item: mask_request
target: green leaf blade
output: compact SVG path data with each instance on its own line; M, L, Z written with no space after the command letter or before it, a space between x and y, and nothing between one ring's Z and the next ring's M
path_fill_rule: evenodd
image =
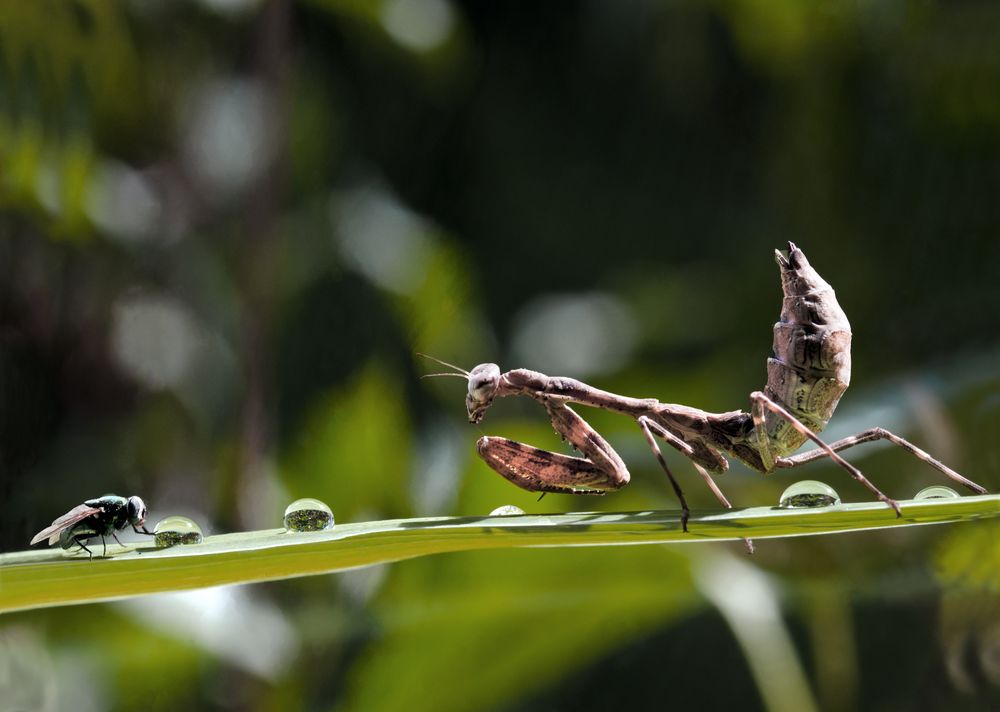
M677 511L535 515L508 517L451 517L392 520L337 525L328 532L289 533L281 529L210 536L202 544L157 550L152 544L109 548L109 559L89 558L55 549L0 554L0 612L111 600L139 595L220 585L241 584L322 574L440 553L505 548L599 546L711 542L829 534L885 528L978 520L1000 515L1000 494L945 499L903 501L903 518L896 518L889 507L878 502L845 504L815 509L781 509L770 507L692 513L688 532L683 532Z

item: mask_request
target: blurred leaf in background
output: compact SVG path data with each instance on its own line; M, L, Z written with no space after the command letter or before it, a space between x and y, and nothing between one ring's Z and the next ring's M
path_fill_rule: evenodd
M477 0L191 0L180 2L40 1L0 3L0 499L0 550L18 550L59 512L103 492L143 495L155 519L178 512L196 517L208 532L276 526L291 499L315 495L332 505L338 522L427 514L482 514L509 502L530 512L675 507L669 488L633 423L606 413L586 414L629 463L633 484L605 498L537 497L512 487L474 457L473 442L486 432L562 449L537 403L499 402L478 430L465 423L461 380L418 378L437 368L417 351L467 367L486 361L589 379L596 387L719 411L741 408L762 384L781 292L772 251L793 239L836 290L854 328L854 381L826 434L835 439L878 424L898 432L995 492L1000 481L1000 202L1000 9L980 3L807 4L756 0L492 2ZM768 543L734 569L724 553L649 549L526 551L452 555L320 578L7 616L0 620L0 701L29 709L433 709L604 709L613 705L780 708L782 696L824 709L987 709L1000 703L994 652L998 618L990 526L971 525ZM736 465L719 483L738 507L772 503L794 479L826 479L850 502L869 495L827 462L763 479ZM872 443L849 456L889 494L906 498L939 478L899 449ZM685 460L667 453L695 507L715 506ZM724 598L705 571L730 571L736 593L753 584L763 597ZM749 641L784 641L785 672L767 672L774 659Z

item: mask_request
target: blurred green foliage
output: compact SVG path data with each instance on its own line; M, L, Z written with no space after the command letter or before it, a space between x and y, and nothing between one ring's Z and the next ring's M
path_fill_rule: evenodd
M435 367L413 356L419 350L467 367L487 359L507 368L601 352L600 334L625 324L615 355L572 374L611 390L717 410L746 407L746 394L761 385L780 293L771 251L793 239L835 288L854 328L854 381L828 431L832 438L878 424L895 429L995 492L1000 476L1000 201L1000 8L978 2L801 3L757 0L492 2L477 0L107 2L103 0L0 2L0 499L0 550L17 550L59 513L103 491L143 495L156 517L186 512L212 531L275 526L294 497L320 496L343 522L386 516L483 513L510 502L530 512L672 507L669 491L634 426L601 412L591 420L620 450L634 475L631 487L598 501L552 495L540 502L491 473L472 453L479 431L464 424L461 381L417 378ZM459 554L326 578L252 587L220 609L198 601L219 623L216 638L152 625L181 603L158 598L142 609L108 605L9 616L0 621L0 665L28 659L19 689L46 710L75 694L78 709L399 709L595 709L609 706L763 706L760 688L722 618L690 579L691 560L667 549ZM998 705L992 528L975 525L767 544L748 562L776 582L783 618L819 707L826 709L985 708ZM938 480L925 467L892 448L867 445L849 456L889 493L903 498ZM481 430L560 447L538 407L514 402L497 404ZM740 507L772 502L798 472L773 483L734 467L720 485ZM548 297L608 297L626 318L572 322ZM281 663L224 647L245 640L249 620L288 641ZM848 502L868 495L828 465L816 464L800 477L828 479ZM696 507L712 501L683 460L673 460ZM523 343L528 324L546 314L547 344Z

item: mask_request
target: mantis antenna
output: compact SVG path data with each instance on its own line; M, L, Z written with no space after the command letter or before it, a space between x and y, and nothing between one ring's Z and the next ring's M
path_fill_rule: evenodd
M420 352L416 352L416 355L429 359L437 363L455 370L455 372L447 372L427 374L422 375L421 378L443 376L460 377L468 379L469 375L469 372L455 365L444 361L437 358Z

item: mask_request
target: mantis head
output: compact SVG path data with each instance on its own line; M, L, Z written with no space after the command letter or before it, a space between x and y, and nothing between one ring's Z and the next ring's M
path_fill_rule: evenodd
M483 419L485 412L492 403L499 387L501 372L497 364L490 363L484 363L476 366L468 374L468 393L466 397L466 406L470 422L478 424Z
M454 365L424 354L419 354L455 370L451 372L427 374L423 377L446 376L456 376L466 378L468 385L468 392L466 398L466 404L469 421L476 424L480 423L495 397L500 385L501 371L497 364L485 363L475 366L470 372Z

